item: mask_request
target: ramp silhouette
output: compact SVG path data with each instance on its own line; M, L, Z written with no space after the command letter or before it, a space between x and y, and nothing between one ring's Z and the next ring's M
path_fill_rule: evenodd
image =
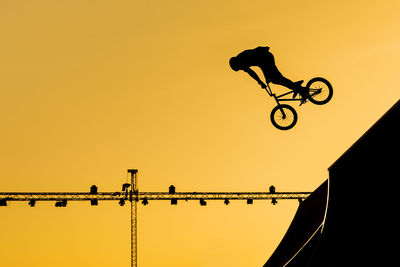
M397 252L399 232L398 219L399 203L397 185L400 177L399 173L400 161L400 100L387 112L355 143L329 168L329 178L314 191L306 200L301 203L287 232L274 252L263 267L278 267L287 266L291 267L370 266L400 266L397 257Z

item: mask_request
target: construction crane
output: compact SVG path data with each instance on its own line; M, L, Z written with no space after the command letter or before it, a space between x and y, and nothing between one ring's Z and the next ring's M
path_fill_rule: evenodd
M37 201L55 201L55 207L66 207L69 201L90 201L91 205L97 206L99 201L119 201L119 205L123 206L127 200L131 203L131 267L138 267L137 220L137 204L140 200L143 205L147 205L149 200L169 200L172 205L177 205L178 200L198 200L201 206L207 206L207 200L223 200L226 205L230 204L230 200L246 200L248 204L252 204L254 200L270 200L273 205L277 204L277 201L282 199L291 200L297 200L300 202L309 196L312 192L276 192L274 186L271 185L268 192L176 192L173 185L170 186L168 192L139 192L137 185L137 169L128 169L128 175L130 175L130 183L123 183L121 191L113 192L98 192L95 184L90 188L90 192L0 192L0 206L7 206L7 202L12 201L27 201L30 207L34 207Z

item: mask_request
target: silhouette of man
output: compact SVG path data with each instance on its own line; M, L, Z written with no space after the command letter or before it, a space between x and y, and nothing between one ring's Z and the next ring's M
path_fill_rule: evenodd
M229 61L230 67L235 71L242 70L246 72L254 79L260 84L263 89L266 89L266 85L250 67L256 66L261 69L265 77L266 83L272 82L272 83L284 86L294 91L293 98L295 98L299 92L302 97L304 102L306 98L306 88L301 86L303 82L302 80L300 81L294 82L285 77L281 74L276 66L273 54L269 51L269 47L263 47L259 46L258 48L246 50L240 53L236 57L232 57Z

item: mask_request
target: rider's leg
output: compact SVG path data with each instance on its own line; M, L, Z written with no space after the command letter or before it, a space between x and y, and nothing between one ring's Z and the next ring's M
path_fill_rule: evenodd
M297 91L299 89L297 84L282 75L275 64L274 58L273 57L271 53L271 59L262 66L260 66L261 70L262 70L265 77L272 82L272 83L281 85L293 90Z
M289 79L285 77L278 71L274 72L272 72L270 76L271 78L271 82L273 82L275 84L281 85L293 90L293 91L297 92L300 91L302 82L294 82Z
M301 85L303 82L304 81L300 81L294 82L290 80L282 75L279 76L275 78L277 79L272 79L272 81L273 83L281 85L293 90L293 98L296 98L297 95L300 94L303 102L307 99L307 89Z
M306 92L305 88L301 86L301 85L303 81L294 82L287 78L282 75L276 66L275 62L273 57L271 53L271 58L269 62L265 62L264 66L261 66L261 70L262 70L264 75L266 78L267 82L271 81L272 83L284 86L294 91L293 98L295 98L299 92L303 99L306 99Z

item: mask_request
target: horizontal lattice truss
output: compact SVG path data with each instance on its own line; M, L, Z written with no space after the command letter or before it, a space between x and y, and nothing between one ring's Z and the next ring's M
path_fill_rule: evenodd
M179 200L222 200L226 199L233 200L241 200L252 199L256 200L287 199L306 199L310 194L310 192L277 192L273 193L263 192L177 192L172 194L167 192L147 192L131 193L131 191L125 192L100 192L96 193L82 192L0 192L0 200L13 201L28 201L32 200L41 201L60 201L65 200L70 201L99 200L97 201L114 200L132 200L132 196L136 201L145 200L170 200L174 199Z

